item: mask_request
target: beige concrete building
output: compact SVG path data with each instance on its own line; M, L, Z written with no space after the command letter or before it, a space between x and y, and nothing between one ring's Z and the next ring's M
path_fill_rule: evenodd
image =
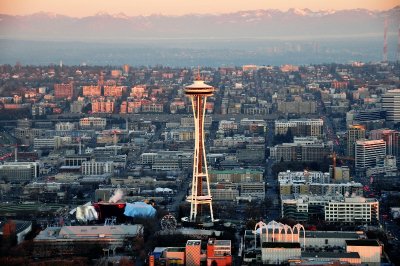
M361 261L361 263L365 263L369 265L375 265L377 266L381 264L382 247L378 242L377 240L371 240L373 239L369 240L347 240L346 243L346 252L356 252L360 255Z
M247 182L262 182L263 180L263 172L261 171L252 170L248 169L234 169L232 170L210 170L209 173L210 182L216 183L217 182L230 182L234 183Z
M278 265L290 259L297 259L301 258L301 250L300 243L280 242L263 242L261 248L262 264L273 264Z
M86 118L81 118L79 122L79 125L81 129L105 129L106 125L106 118L96 117L84 117Z
M293 101L289 102L285 101L282 101L278 102L278 112L279 112L287 114L312 114L316 112L316 102L314 101Z
M348 127L347 134L347 156L354 158L355 156L355 145L356 141L361 139L365 139L365 133L366 135L365 127L361 125L351 125Z
M101 87L99 86L83 86L82 88L83 92L83 96L101 96Z
M275 135L282 134L286 134L289 129L290 128L294 136L315 136L319 137L322 136L323 132L323 120L321 119L292 119L288 121L280 121L276 120L275 123Z

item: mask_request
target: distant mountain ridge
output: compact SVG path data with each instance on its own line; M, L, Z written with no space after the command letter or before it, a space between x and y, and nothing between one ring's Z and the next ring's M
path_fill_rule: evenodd
M400 5L385 11L374 11L363 9L339 10L340 11L329 10L313 11L309 9L297 9L293 8L286 11L282 11L274 9L243 11L223 14L193 14L178 16L152 15L148 16L128 16L123 13L114 14L102 13L80 18L71 17L52 13L41 12L30 15L16 16L0 14L0 37L12 39L49 40L75 40L90 41L94 40L121 41L129 41L144 38L226 38L230 39L243 38L319 38L357 36L368 36L383 35L383 22L386 16L389 22L389 32L396 32L400 21Z

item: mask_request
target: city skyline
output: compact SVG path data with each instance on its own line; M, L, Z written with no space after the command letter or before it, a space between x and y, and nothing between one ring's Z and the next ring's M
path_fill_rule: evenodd
M400 265L400 48L400 2L393 0L232 0L115 0L0 0L0 261L6 265L215 265L219 266L238 265Z
M97 13L102 12L113 14L117 14L122 13L128 16L146 16L156 14L177 16L191 14L219 14L250 10L265 9L276 9L285 11L291 8L302 9L306 8L313 11L324 10L341 10L359 8L374 10L386 10L395 7L399 3L394 0L387 0L383 1L375 0L357 0L347 1L343 0L333 1L306 0L296 1L287 0L283 1L264 1L250 0L245 2L237 1L233 2L226 0L220 0L217 5L215 1L207 0L199 2L195 1L170 0L166 1L152 0L141 2L125 0L121 0L116 3L107 1L88 1L85 6L79 0L63 1L57 1L41 0L37 1L29 0L24 1L20 0L11 1L5 0L0 6L0 13L12 15L27 15L40 12L46 12L75 17L80 17L91 16Z

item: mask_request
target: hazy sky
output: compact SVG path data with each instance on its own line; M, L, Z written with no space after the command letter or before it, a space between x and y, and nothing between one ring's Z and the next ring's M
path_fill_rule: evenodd
M341 9L364 8L374 10L385 10L400 4L398 0L244 0L144 0L0 0L0 13L16 15L22 15L34 13L42 11L66 15L79 17L92 15L99 12L106 12L112 14L123 12L127 15L148 15L152 14L179 15L191 13L222 13L233 12L243 10L266 9L270 8L284 10L291 8L310 8L311 10L330 9Z

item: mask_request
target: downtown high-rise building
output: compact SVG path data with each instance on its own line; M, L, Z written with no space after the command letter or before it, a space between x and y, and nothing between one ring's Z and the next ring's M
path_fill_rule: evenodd
M101 87L99 86L83 86L82 90L83 90L82 92L83 96L101 96Z
M369 134L369 139L373 140L377 140L382 139L386 142L387 150L387 155L391 155L396 156L399 154L400 142L400 132L395 130L389 129L378 129L376 130L371 130Z
M354 158L355 156L355 143L356 141L361 139L365 139L365 127L362 125L349 125L347 132L347 156L350 157Z
M386 111L386 121L396 123L400 122L400 89L392 89L394 90L389 90L384 94L382 96L382 109Z
M71 83L69 84L54 84L54 97L57 99L71 99L73 96L73 84Z
M386 145L386 154L389 155L394 156L396 157L396 161L400 163L400 132L395 130L389 129L379 129L375 130L371 130L369 135L369 139L373 140L377 140L382 139L385 141Z
M113 113L114 111L115 106L115 102L114 98L99 97L97 98L92 99L91 103L92 109L92 113Z
M124 88L126 88L127 87L119 86L104 86L104 96L109 97L107 96L116 97L122 97L123 91L124 93Z
M364 140L357 140L355 146L355 165L356 171L365 171L370 168L376 166L379 161L384 159L386 155L386 144L384 140L368 140L362 139Z

